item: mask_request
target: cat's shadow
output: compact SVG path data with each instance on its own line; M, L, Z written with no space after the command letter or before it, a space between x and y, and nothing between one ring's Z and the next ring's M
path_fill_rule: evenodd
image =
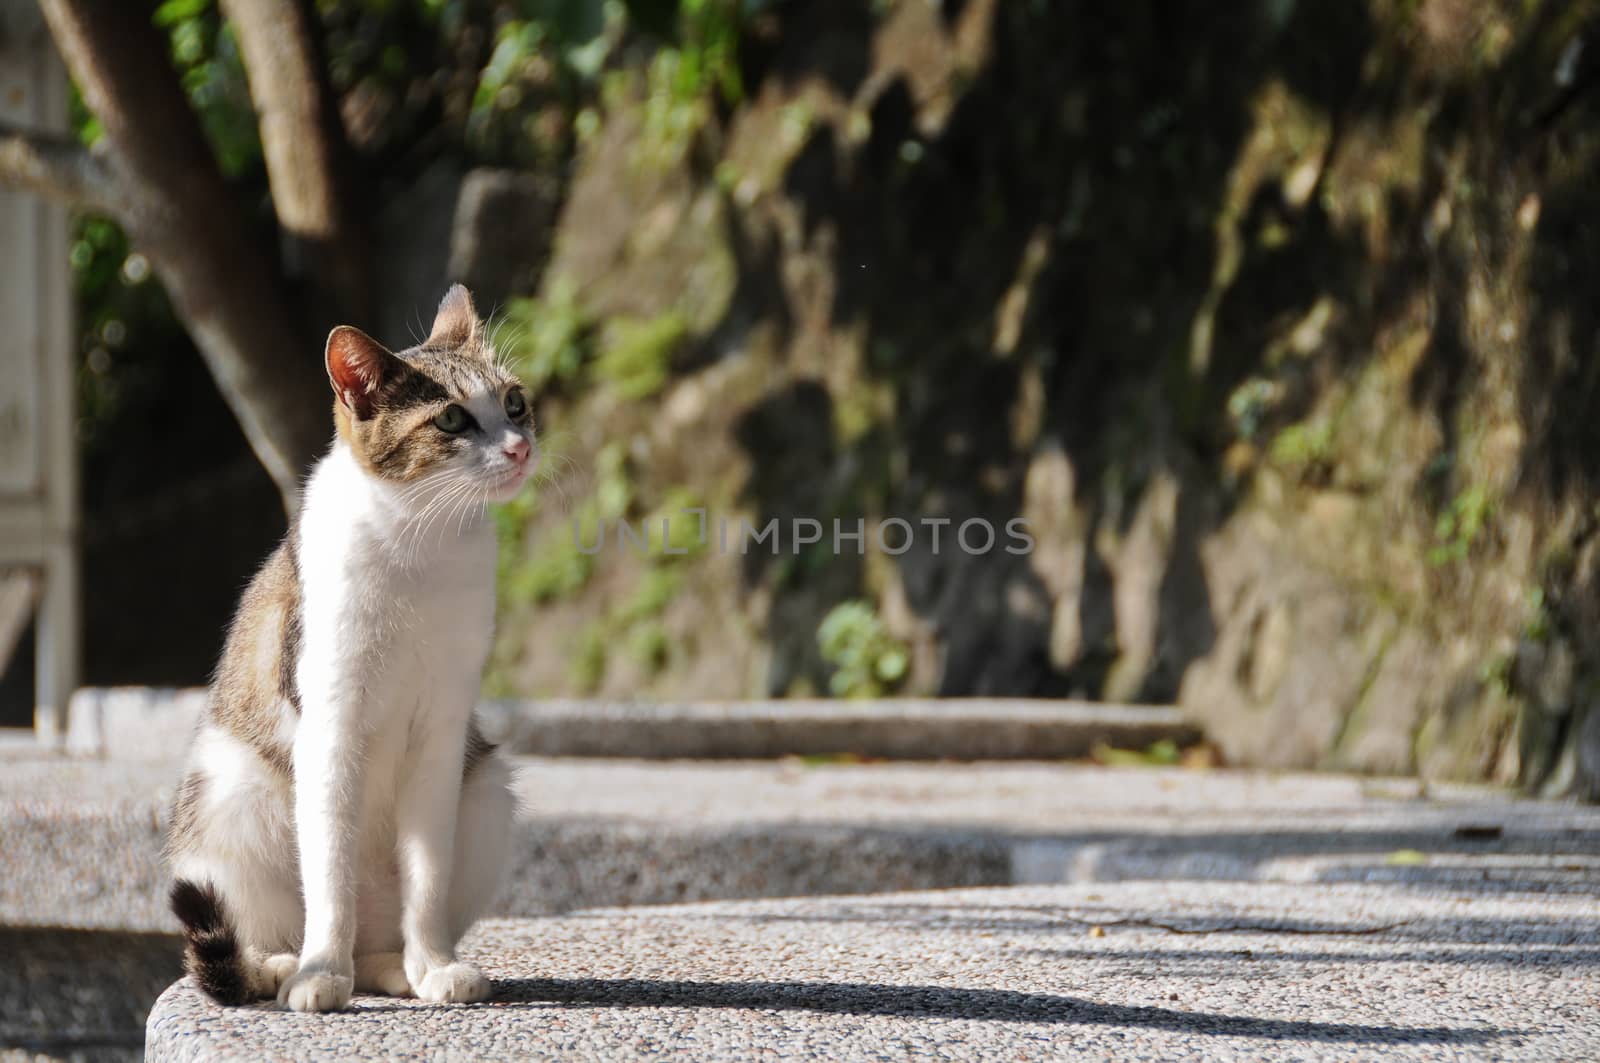
M475 1009L510 1009L563 1007L626 1008L745 1009L756 1011L798 1011L825 1014L1062 1025L1119 1026L1206 1035L1349 1044L1436 1044L1481 1045L1520 1031L1283 1020L1140 1005L1105 1004L1071 996L992 989L964 989L946 986L784 981L717 982L637 979L507 979L496 981L493 997ZM367 997L356 1005L362 1013L413 1010L424 1005L366 1004Z

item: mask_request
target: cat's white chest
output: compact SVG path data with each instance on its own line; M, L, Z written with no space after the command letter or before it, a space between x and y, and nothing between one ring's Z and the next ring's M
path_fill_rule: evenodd
M463 727L473 705L493 631L495 543L491 528L481 514L469 521L419 530L405 511L398 511L348 454L337 447L319 466L308 487L299 543L307 652L301 666L302 686L311 689L353 681L359 684L364 727L397 757L405 752L405 737L435 728L416 726L423 715L433 724L456 723ZM318 672L326 667L331 673L325 682Z
M426 564L412 569L388 570L380 583L390 608L375 610L372 637L386 659L373 678L390 693L386 700L398 710L425 711L431 708L459 710L462 698L474 696L493 633L494 592L493 581L494 542L485 529L475 527L424 560Z

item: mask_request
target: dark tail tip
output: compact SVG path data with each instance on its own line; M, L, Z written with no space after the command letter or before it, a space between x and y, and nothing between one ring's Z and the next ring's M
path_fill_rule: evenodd
M233 1005L246 1003L249 998L242 958L235 933L219 894L212 885L177 880L170 891L171 909L185 928L185 969L202 991L219 1003Z

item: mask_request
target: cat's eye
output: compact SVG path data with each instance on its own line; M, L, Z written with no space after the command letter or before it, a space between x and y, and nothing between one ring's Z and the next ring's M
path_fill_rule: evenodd
M433 424L442 431L451 434L459 434L468 428L472 423L470 415L459 405L453 404L448 406L434 418Z
M521 388L513 388L505 395L504 408L507 416L514 420L521 419L527 412L527 405L525 396Z

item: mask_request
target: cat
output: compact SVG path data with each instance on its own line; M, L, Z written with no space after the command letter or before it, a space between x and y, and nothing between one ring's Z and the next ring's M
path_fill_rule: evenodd
M528 395L496 356L466 289L457 284L446 293L426 341L396 354L352 326L333 329L324 352L334 400L335 439L311 472L291 530L245 591L228 634L175 806L166 849L174 875L171 904L186 933L185 967L201 991L224 1004L271 998L297 1012L342 1010L356 990L442 1002L483 1001L492 987L479 969L456 958L456 943L492 900L503 877L514 804L509 765L479 731L473 712L492 635L496 541L483 506L515 496L538 462Z

